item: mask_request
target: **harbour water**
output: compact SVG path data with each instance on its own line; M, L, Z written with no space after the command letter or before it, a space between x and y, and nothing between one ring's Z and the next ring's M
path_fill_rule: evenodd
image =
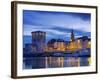
M90 57L27 57L29 58L24 58L23 61L23 69L34 69L49 68L54 68L69 67L74 67L85 66L89 66L90 64Z

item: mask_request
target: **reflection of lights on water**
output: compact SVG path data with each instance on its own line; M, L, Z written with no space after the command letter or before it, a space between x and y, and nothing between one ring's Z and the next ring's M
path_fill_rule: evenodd
M64 58L62 56L61 61L61 66L64 67Z
M43 58L39 58L35 57L37 58L32 59L34 58L30 59L31 58L27 59L29 58L25 59L24 58L24 63L23 67L24 69L28 69L33 68L33 69L37 67L37 68L41 68L41 66L44 68L49 68L62 67L76 67L85 66L89 66L91 63L91 57L87 58L88 57L85 58L81 57L83 58L79 57L45 57L45 59Z
M60 58L56 58L55 63L59 64L58 65L59 67L60 63Z
M45 61L46 65L45 63L46 68L48 68L48 58L46 56Z
M80 58L78 58L78 66L80 66Z
M88 60L89 66L91 63L91 57L89 57Z
M69 58L69 65L72 66L78 66L78 63L80 63L80 61L78 61L78 58Z

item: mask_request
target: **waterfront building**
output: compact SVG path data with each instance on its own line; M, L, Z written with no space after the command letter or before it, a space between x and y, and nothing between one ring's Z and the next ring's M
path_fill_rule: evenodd
M86 37L88 36L85 36L81 37L75 40L79 41L80 42L77 42L77 46L79 43L78 49L82 49L91 48L91 43L90 38Z
M77 46L75 42L76 41L72 41L68 43L70 44L67 45L67 51L73 52L77 50Z
M71 34L70 41L65 41L62 39L52 39L47 42L47 45L46 42L46 32L40 31L36 31L32 32L32 43L28 44L25 44L24 53L37 53L40 52L38 53L51 52L68 52L73 53L77 51L83 51L87 49L88 50L90 50L91 46L91 39L89 37L85 36L80 37L75 39L74 33L72 29Z
M67 47L67 51L73 52L84 49L91 48L91 43L90 38L86 37L88 36L83 36L79 38L75 39L73 30L72 29L70 41L66 47Z
M52 39L48 41L47 46L46 48L48 52L53 52L55 50L54 45L54 44L56 41L56 39Z
M70 41L67 46L67 51L68 51L72 52L76 50L77 46L76 46L74 34L73 29L71 32L71 36Z
M50 52L55 51L65 51L66 49L65 41L61 39L50 39L52 40L48 41L47 45L48 49L48 51L52 51Z
M88 41L87 48L91 48L91 40L89 38Z
M66 49L65 41L61 39L60 39L56 40L56 42L54 44L54 48L56 48L56 51L65 51Z
M46 39L46 32L40 31L35 31L33 32L32 33L32 44L34 48L35 48L37 52L44 52L45 51Z

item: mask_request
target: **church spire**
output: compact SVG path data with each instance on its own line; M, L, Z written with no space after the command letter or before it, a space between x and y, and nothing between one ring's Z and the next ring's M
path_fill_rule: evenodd
M71 34L71 41L74 41L74 34L72 29Z

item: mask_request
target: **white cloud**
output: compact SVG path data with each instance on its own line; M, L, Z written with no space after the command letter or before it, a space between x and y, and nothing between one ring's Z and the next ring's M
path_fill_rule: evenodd
M34 31L42 31L47 32L47 35L50 33L57 35L68 35L66 36L70 35L70 33L61 31L59 31L52 29L43 29L39 28L41 29L37 28L33 28L34 27L30 25L26 25L24 26L28 26L27 27L27 32L25 29L24 31L24 35L31 35L31 32ZM29 27L32 27L30 28L28 28ZM36 26L35 25L35 27L36 27Z
M43 24L39 25L41 26L37 25L32 25L24 24L24 30L26 31L30 29L34 30L35 29L48 29L56 27L55 26L59 28L73 29L87 32L91 32L91 27L90 29L91 25L90 22L78 19L75 19L71 21L66 20L66 22L61 22L58 20L59 21L55 21L51 23L49 23L51 24L46 26L46 24L41 25Z
M66 32L66 33L62 31L58 31L51 28L58 27L59 28L70 29L79 30L80 31L91 32L91 24L89 20L84 20L79 17L75 17L70 15L60 15L62 16L58 15L53 15L49 16L49 17L48 19L48 15L41 15L43 16L39 16L38 15L39 19L36 18L35 20L32 20L32 18L30 19L31 23L34 23L32 24L24 24L23 28L24 26L24 34L27 35L31 35L31 32L34 31L40 30L43 31L55 34L64 35L68 35L70 34Z

